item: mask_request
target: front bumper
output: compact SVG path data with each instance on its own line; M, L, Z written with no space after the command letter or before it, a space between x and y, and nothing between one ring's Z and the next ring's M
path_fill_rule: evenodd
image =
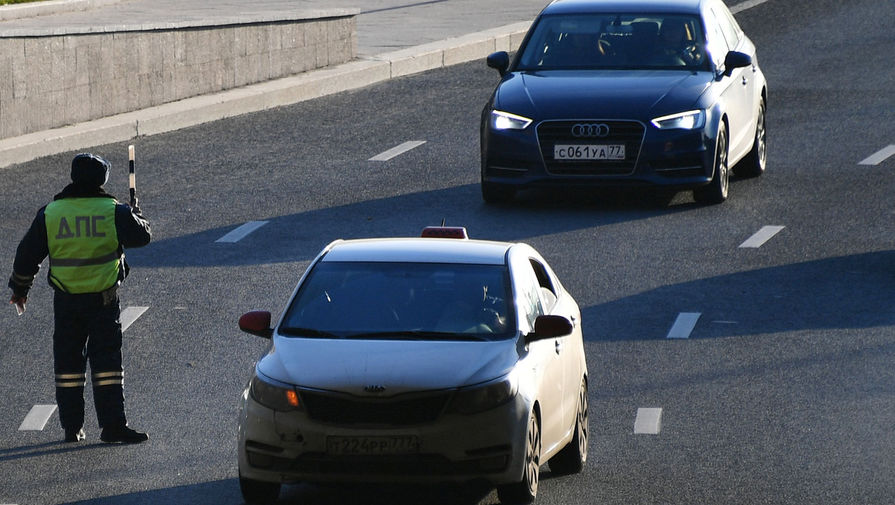
M242 396L239 424L238 452L239 472L242 477L262 481L287 483L298 482L332 482L435 483L483 480L495 485L520 480L524 462L525 433L529 407L521 395L517 394L514 400L488 411L471 415L444 413L432 422L396 427L336 425L314 421L305 411L276 412L257 403L249 394L247 389ZM334 455L327 451L327 436L350 437L415 437L419 442L418 451L408 454L365 456Z
M548 122L521 130L498 130L488 127L483 128L481 138L482 182L521 189L531 187L659 187L673 189L692 189L709 183L713 177L715 137L706 130L660 130L634 121L620 122L640 126L641 135L630 135L622 140L605 139L587 140L556 138L545 126ZM553 145L561 142L582 144L621 143L626 144L626 159L622 162L587 161L583 162L563 162L552 159Z

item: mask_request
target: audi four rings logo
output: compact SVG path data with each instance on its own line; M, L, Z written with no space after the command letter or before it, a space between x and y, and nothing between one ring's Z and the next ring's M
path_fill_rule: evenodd
M594 138L595 137L603 138L609 136L609 125L602 123L580 123L572 126L571 131L572 136L577 138L586 137Z

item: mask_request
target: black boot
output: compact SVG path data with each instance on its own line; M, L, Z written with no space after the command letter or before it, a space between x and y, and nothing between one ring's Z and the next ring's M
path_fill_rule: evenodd
M80 429L65 429L65 435L64 442L69 443L83 441L86 437L85 433L83 429L79 428Z
M130 428L126 426L114 427L104 427L100 437L103 442L110 443L120 443L131 444L140 443L148 440L148 435Z

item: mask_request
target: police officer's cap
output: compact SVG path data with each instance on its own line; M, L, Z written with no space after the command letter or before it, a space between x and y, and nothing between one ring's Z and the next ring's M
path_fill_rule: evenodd
M72 161L71 170L71 179L74 183L89 186L93 186L98 187L104 185L107 181L109 176L111 165L108 161L96 155L88 153L82 153L75 156Z

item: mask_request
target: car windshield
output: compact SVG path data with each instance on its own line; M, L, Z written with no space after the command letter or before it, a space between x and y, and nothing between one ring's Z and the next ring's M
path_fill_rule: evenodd
M278 330L281 335L310 338L336 338L426 340L494 340L510 338L515 334L515 318L511 308L509 283L505 267L497 265L367 262L324 262L317 264L309 274L290 305Z
M705 51L705 41L702 26L698 17L682 15L604 14L572 15L543 15L523 48L514 70L623 69L677 69L706 70L710 68Z

